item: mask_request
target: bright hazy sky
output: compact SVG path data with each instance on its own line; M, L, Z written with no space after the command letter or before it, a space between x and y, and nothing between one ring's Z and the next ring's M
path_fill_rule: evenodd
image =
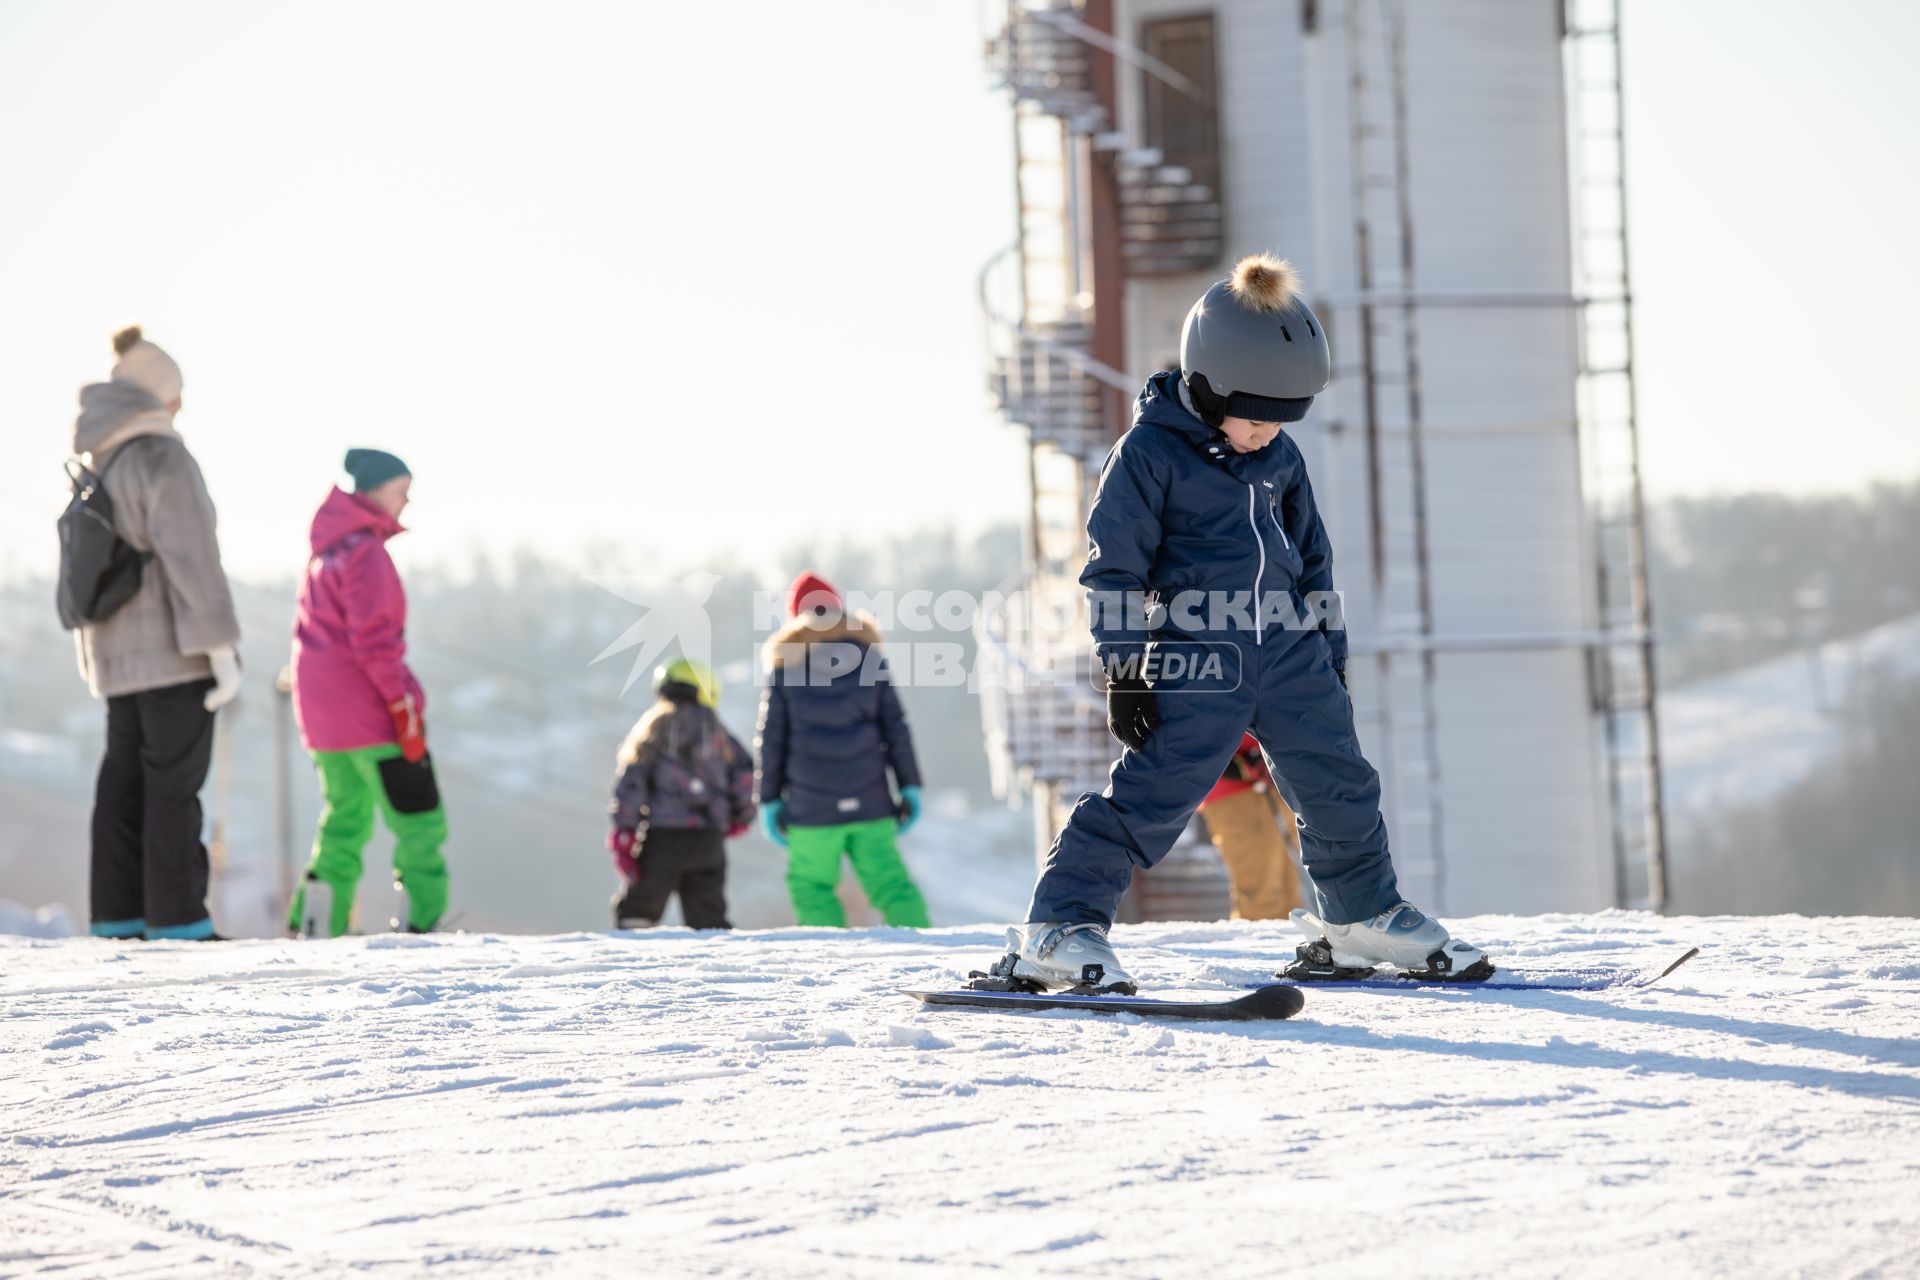
M409 559L460 558L471 542L571 552L590 540L630 542L636 571L657 552L682 565L718 547L764 553L806 530L848 535L1016 518L1024 505L1021 441L991 415L981 389L975 271L1011 235L1007 104L985 88L974 0L695 4L101 3L96 0L0 0L0 572L48 569L76 388L105 375L111 329L137 319L184 364L187 408L179 419L216 492L229 567L244 575L296 571L309 517L350 443L396 450L417 473ZM1906 61L1920 42L1920 7L1893 0L1628 0L1630 175L1647 479L1655 491L1840 488L1920 474L1920 438L1906 385L1920 282L1920 186L1910 142L1920 91Z

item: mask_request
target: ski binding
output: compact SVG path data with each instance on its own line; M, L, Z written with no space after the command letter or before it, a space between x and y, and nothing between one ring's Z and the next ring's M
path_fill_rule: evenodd
M1298 982L1351 982L1379 977L1374 966L1343 966L1336 961L1329 939L1323 938L1297 945L1295 962L1274 976ZM1497 969L1485 956L1463 969L1453 970L1451 957L1442 949L1434 951L1428 958L1426 969L1401 971L1400 979L1423 983L1479 983L1491 978Z
M1037 980L1016 974L1017 952L1008 952L984 971L972 970L964 989L972 991L1041 995L1048 994L1049 989ZM1064 994L1076 996L1134 996L1138 988L1130 983L1103 984L1104 970L1100 964L1089 964L1082 967L1080 982L1065 990Z

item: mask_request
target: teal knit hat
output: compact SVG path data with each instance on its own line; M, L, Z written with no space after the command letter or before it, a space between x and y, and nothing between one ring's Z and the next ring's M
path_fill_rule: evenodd
M378 449L355 448L347 450L343 468L352 479L355 493L365 493L397 477L411 475L410 470L398 456Z

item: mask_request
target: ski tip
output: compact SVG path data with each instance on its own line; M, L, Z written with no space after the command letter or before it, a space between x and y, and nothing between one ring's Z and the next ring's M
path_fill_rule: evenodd
M1298 985L1276 984L1258 988L1238 1001L1258 1017L1265 1019L1287 1019L1298 1013L1304 1007L1305 999Z
M1700 951L1699 946L1692 946L1654 976L1652 980L1656 981L1666 977L1698 955Z

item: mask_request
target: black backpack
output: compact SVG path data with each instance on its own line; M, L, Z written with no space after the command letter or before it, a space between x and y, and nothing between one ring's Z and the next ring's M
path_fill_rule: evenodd
M115 449L97 474L74 457L65 464L73 488L70 502L57 522L60 545L60 566L57 589L57 603L61 624L68 630L103 621L127 603L139 590L144 566L152 553L138 551L118 535L114 523L112 502L104 487L105 476L132 441Z

